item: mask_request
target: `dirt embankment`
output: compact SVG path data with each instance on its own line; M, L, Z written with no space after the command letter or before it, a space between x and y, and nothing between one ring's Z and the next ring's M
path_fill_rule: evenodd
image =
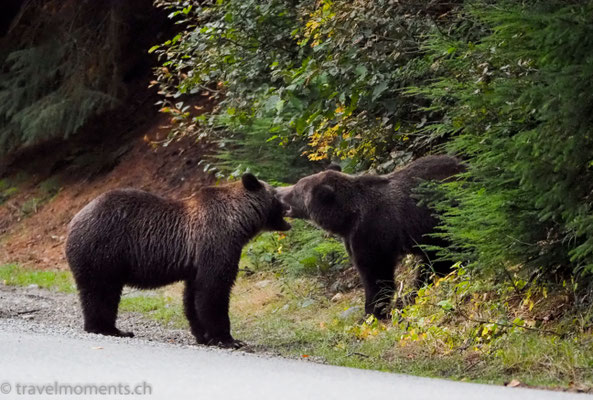
M112 136L105 142L67 144L68 148L62 143L51 144L32 149L20 155L0 172L0 180L4 180L4 187L13 186L11 195L2 203L0 195L0 264L14 263L44 269L67 269L63 249L68 223L75 213L91 200L103 192L116 188L131 187L142 189L173 198L182 198L191 194L197 187L214 182L214 177L203 172L203 167L199 164L206 152L205 148L188 138L164 146L157 144L167 138L166 117L157 116L138 127Z

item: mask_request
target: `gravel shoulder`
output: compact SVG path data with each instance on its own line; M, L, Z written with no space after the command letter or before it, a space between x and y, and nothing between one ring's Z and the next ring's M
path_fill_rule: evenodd
M7 323L16 324L20 321L26 321L31 329L42 332L54 332L76 337L99 336L85 333L82 326L82 315L77 295L70 293L63 293L39 288L34 285L28 287L10 286L0 283L0 328ZM160 342L179 345L195 345L195 340L188 330L167 328L158 322L144 317L141 313L129 312L120 312L117 323L121 330L134 332L135 338L145 341Z

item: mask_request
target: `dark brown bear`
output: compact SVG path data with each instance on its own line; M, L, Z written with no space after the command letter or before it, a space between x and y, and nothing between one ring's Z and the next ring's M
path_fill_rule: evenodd
M302 178L295 185L278 189L278 194L287 209L286 216L311 220L320 227L343 238L347 250L363 282L365 290L365 312L385 319L395 290L394 275L395 266L403 255L413 253L434 261L434 255L425 253L418 245L435 245L442 244L425 235L433 232L436 222L429 209L418 205L411 192L422 180L444 180L462 171L464 166L455 158L447 156L428 156L413 162L403 169L382 176L372 175L351 176L335 170L329 170ZM446 273L451 263L431 263L436 273Z
M184 307L192 332L199 343L229 347L239 347L242 343L231 336L228 312L230 292L237 276L239 259L243 246L261 230L287 231L291 227L283 218L283 209L272 187L250 174L244 174L242 181L218 187L205 187L189 198L182 201L166 199L144 191L131 189L114 190L101 195L84 207L72 220L66 246L66 255L78 288L84 316L84 329L88 332L118 336L134 336L116 328L117 312L123 285L144 289L150 289L185 280Z

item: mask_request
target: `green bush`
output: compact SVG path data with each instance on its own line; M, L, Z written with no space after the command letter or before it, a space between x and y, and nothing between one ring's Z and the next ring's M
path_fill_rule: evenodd
M267 139L278 138L285 143L295 143L310 160L345 158L350 169L361 169L372 166L384 172L410 160L412 154L423 154L438 140L433 135L416 135L417 128L439 117L438 112L419 110L422 98L405 98L401 92L403 88L428 79L433 73L420 48L424 36L449 20L448 13L455 5L455 1L433 1L428 6L409 1L394 3L386 0L370 2L293 0L235 0L212 2L161 0L156 4L172 10L171 16L188 27L185 31L153 49L163 60L162 67L155 69L161 92L165 94L163 109L179 122L178 133L206 135L212 139L224 135L229 127L247 126L260 119L272 121ZM212 112L192 119L189 105L182 96L208 91L219 102Z
M286 273L294 275L304 275L314 273L326 273L342 269L349 265L348 258L343 244L322 231L309 225L305 221L292 220L293 229L285 233L263 233L245 247L243 254L243 262L249 269L281 269Z
M279 137L270 135L274 130L272 120L263 118L246 125L237 124L234 120L224 118L230 130L228 136L220 139L218 148L209 164L205 165L205 170L215 169L221 175L229 177L237 177L247 171L254 173L261 179L273 184L278 184L284 182L295 182L302 177L313 172L314 165L301 157L298 146L293 143L283 143Z

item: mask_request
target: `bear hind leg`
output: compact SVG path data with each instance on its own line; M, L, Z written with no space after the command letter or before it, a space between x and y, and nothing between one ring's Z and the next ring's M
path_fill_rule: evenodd
M84 329L86 332L110 336L129 337L134 337L133 333L119 330L115 325L119 303L123 286L108 286L110 287L88 289L80 288L80 297L84 319Z

